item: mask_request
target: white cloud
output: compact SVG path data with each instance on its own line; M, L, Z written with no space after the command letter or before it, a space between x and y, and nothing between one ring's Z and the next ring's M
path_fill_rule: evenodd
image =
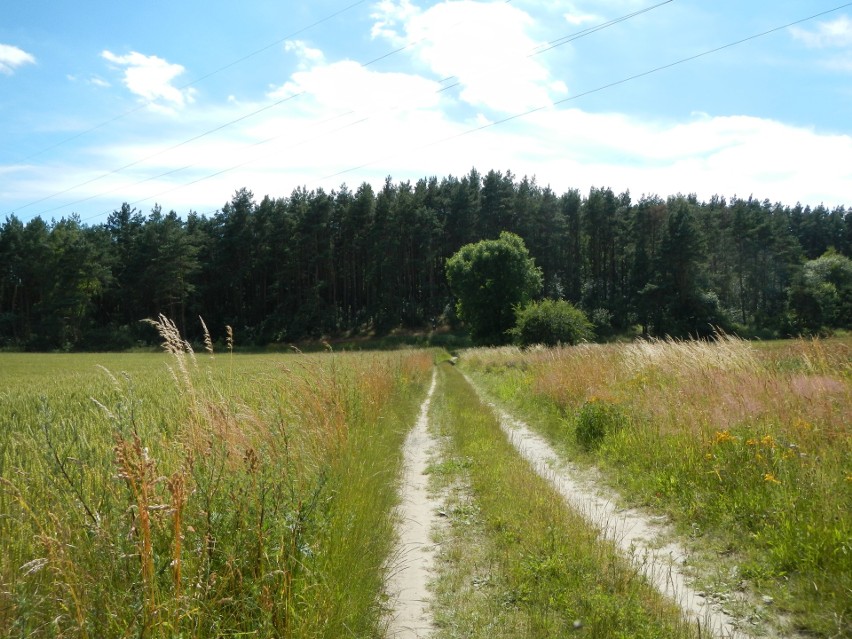
M529 54L540 44L527 34L535 24L527 13L506 3L478 2L470 0L448 0L435 5L424 11L416 11L406 0L399 3L385 2L379 4L385 9L374 26L373 32L383 35L395 42L417 43L411 49L413 57L441 78L454 77L460 83L460 99L471 106L510 113L549 104L552 94L563 94L568 91L563 83L554 81L541 61L530 58ZM394 29L388 27L392 22Z
M594 14L584 13L570 12L563 15L565 19L571 26L580 26L587 23L592 22L600 21L600 17Z
M305 93L312 109L325 113L356 111L362 115L395 108L424 109L437 107L440 100L439 83L411 74L372 71L353 61L346 60L329 64L319 64L309 69L295 72L287 83L270 93L270 97L278 99L291 95Z
M410 0L381 0L374 5L371 17L375 22L371 30L371 38L385 38L397 45L405 44L404 25L402 32L399 31L400 25L405 23L420 13L420 9L412 4Z
M171 110L170 107L182 108L188 103L193 102L194 90L182 90L172 85L173 80L185 71L184 67L178 64L174 64L156 56L147 56L135 51L123 56L116 55L106 49L101 55L104 59L118 67L123 68L124 74L123 82L130 91L147 101L152 102L152 106L161 110ZM157 101L165 102L168 108L164 109Z
M742 116L722 117L700 116L690 121L664 124L645 122L619 114L592 114L577 110L545 112L531 116L523 136L538 140L511 164L538 174L540 181L564 190L566 177L582 190L594 185L609 185L618 190L628 190L637 195L644 192L668 195L677 192L694 192L705 199L714 194L755 196L789 204L797 202L847 204L850 197L845 186L852 177L852 137L845 135L828 135L766 119Z
M309 47L305 42L299 40L285 41L285 51L290 52L294 52L299 59L300 63L300 68L306 68L307 66L320 63L324 61L324 56L321 50Z
M814 29L810 30L795 26L790 28L791 33L795 39L812 48L835 48L852 47L852 19L844 15L831 21L819 22Z
M563 17L571 26L580 26L590 22L601 21L602 19L599 15L579 8L573 3L568 3L566 12Z
M19 67L26 64L34 64L36 61L34 56L15 46L3 44L0 44L0 73L6 75L10 75Z

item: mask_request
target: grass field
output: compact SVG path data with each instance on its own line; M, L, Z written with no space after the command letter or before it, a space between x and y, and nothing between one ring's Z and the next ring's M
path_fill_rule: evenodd
M789 616L791 630L823 637L848 636L852 629L852 439L852 343L848 340L802 341L756 344L725 337L716 342L641 342L623 345L591 345L561 349L483 349L464 352L461 362L497 398L521 412L571 458L597 465L630 502L645 505L670 514L683 534L693 537L705 577L704 589L722 599L743 588L756 595L759 604L748 613L758 627L767 617Z
M167 321L161 320L164 354L0 355L0 637L383 637L387 626L385 580L394 550L402 445L425 395L436 353L424 351L300 354L190 353ZM758 630L768 619L790 619L785 631L823 637L850 636L852 558L852 341L837 340L755 344L725 337L714 343L657 342L551 349L476 349L463 352L459 365L498 400L522 415L575 462L597 466L629 501L665 512L694 544L692 559L701 589L734 608L738 590L755 595L740 611ZM694 637L672 604L663 599L521 459L500 431L498 420L455 369L443 363L429 418L443 448L431 467L433 486L448 495L433 609L439 637L540 637L561 636Z
M423 351L345 355L236 356L187 353L167 323L162 326L171 354L83 355L0 355L0 637L328 637L381 635L382 620L381 596L385 563L393 544L393 514L402 440L413 422L432 367L432 355Z

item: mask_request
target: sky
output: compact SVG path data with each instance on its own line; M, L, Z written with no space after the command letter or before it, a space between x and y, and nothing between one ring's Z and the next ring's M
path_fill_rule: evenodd
M244 187L257 199L287 197L297 188L330 190L370 183L378 188L389 175L396 182L496 170L529 177L559 193L605 186L632 196L686 194L748 197L790 204L852 207L852 5L839 0L446 0L339 0L149 1L144 4L108 1L31 0L6 4L0 16L0 224L13 214L25 222L38 215L47 221L77 214L86 224L99 224L125 202L146 214L157 204L165 211L212 215Z

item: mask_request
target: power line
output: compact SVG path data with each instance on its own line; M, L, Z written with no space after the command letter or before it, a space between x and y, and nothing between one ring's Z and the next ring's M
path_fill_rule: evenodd
M664 0L663 2L635 11L595 26L584 29L577 32L549 42L536 48L533 52L529 54L529 58L535 56L596 32L610 27L670 3L675 0Z
M527 57L537 55L568 43L624 21L674 1L675 0L665 0L665 1L625 15L620 17L580 31L547 43L545 49L535 48L529 53ZM259 156L193 180L150 195L129 204L135 205L150 199L158 197L212 178L248 165L264 156ZM397 110L400 107L393 107L388 109L384 109L378 112L373 112L358 120L346 124L338 128L315 137L302 140L285 148L287 150L301 146L306 143L320 138L332 133L338 132L365 122L374 117L379 113L385 113ZM45 211L45 213L50 212L99 197L120 188L127 188L127 186L134 186L155 179L176 173L191 167L194 165L187 166L172 170L157 176L148 178L123 187L118 187L110 191L98 194L79 200ZM359 65L363 68L413 46L427 39L427 35L416 40L410 41L404 46ZM452 76L447 78L442 79L440 83L452 82L434 92L439 93L460 85L460 81L452 81L456 79ZM284 136L275 136L275 137L254 143L246 148L262 145ZM103 213L86 218L86 220L91 220L105 214ZM354 113L350 111L334 118L345 116ZM450 28L457 26L463 22L463 20L453 24ZM216 129L221 130L225 125ZM506 0L506 4L513 0ZM196 136L195 140L203 136ZM136 162L132 164L137 164L140 162ZM159 155L159 153L153 155Z
M19 211L100 180L186 145L275 107L307 93L306 91L300 91L283 99L273 102L183 141L112 170L108 171L90 179L17 207ZM361 68L365 68L414 46L425 40L429 36L424 36L418 39L410 41L403 46L392 50L359 65ZM221 71L272 47L288 38L284 38L234 62L193 82L177 88L183 89ZM39 215L49 213L93 199L110 192L110 191L77 200L40 212ZM333 17L365 1L362 0L328 17L294 33L289 38ZM465 21L461 20L448 27L452 29ZM154 102L152 100L132 111L136 111ZM442 88L446 91L459 83ZM183 168L168 172L169 175L178 172ZM154 178L149 178L133 184L146 182ZM509 4L514 0L504 0L503 4ZM113 121L120 118L124 116L117 116Z
M282 38L260 48L231 62L187 83L175 87L180 91L189 88L221 72L233 67L266 51L286 41L334 18L369 0L359 0L309 25L295 31ZM141 103L135 107L54 144L21 159L20 161L24 162L60 146L84 136L156 103L156 99L151 99Z
M548 104L539 106L480 126L468 129L460 133L437 140L421 146L378 159L325 176L321 180L343 175L401 155L413 151L418 151L451 141L490 128L510 122L553 107L650 75L765 36L837 11L852 6L852 1L795 21L737 40L667 64L656 67L647 71L635 74Z

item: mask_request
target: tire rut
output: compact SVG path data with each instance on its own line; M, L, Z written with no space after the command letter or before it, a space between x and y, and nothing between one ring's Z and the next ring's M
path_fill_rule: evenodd
M420 410L418 420L407 436L404 446L403 474L398 511L398 547L386 587L391 609L388 619L387 639L419 639L430 636L434 630L430 606L431 597L428 587L433 571L436 548L431 538L432 531L438 523L437 501L431 498L427 489L428 478L425 472L437 443L428 431L428 413L437 383L437 370L435 368L429 390Z

